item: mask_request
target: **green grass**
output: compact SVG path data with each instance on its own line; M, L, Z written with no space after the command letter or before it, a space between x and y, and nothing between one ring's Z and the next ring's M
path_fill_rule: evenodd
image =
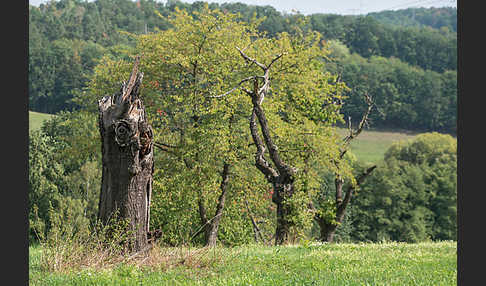
M376 163L383 159L386 151L393 143L402 140L406 140L413 139L418 133L402 130L398 131L393 130L389 131L373 130L363 130L359 136L351 141L350 148L351 152L355 155L358 160L367 162ZM347 135L347 129L340 128L339 132L343 137Z
M35 130L40 129L44 121L47 120L53 116L55 115L30 111L29 112L29 132Z
M457 265L457 242L426 242L416 244L396 243L330 244L299 246L275 247L251 245L232 248L192 249L195 254L187 255L179 262L168 266L167 262L153 263L149 266L137 266L133 264L121 264L105 269L85 268L57 273L45 272L39 264L42 248L38 246L29 248L29 275L30 285L388 285L456 285ZM189 250L161 248L158 252L183 251L190 254ZM159 256L159 261L163 261Z

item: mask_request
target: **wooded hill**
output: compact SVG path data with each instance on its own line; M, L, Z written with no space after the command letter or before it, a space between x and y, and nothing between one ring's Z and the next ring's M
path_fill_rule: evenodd
M269 6L256 6L239 3L221 4L211 3L209 8L240 14L240 21L248 21L254 16L258 19L264 19L258 28L272 36L284 31L292 33L294 24L304 20L307 28L320 32L333 52L327 67L332 72L337 72L350 89L345 100L343 112L346 118L350 116L357 121L362 111L358 94L365 92L373 95L381 112L372 116L373 126L405 129L456 133L457 84L457 59L456 8L424 8L372 13L366 16L346 16L330 14L315 14L307 16L299 14L284 14ZM166 4L148 0L133 1L127 0L100 0L89 2L78 0L61 0L42 4L38 7L29 6L29 110L50 113L81 108L86 85L98 60L107 53L114 57L123 57L134 44L128 33L141 34L169 28L167 16L177 8L191 12L200 10L205 2L198 2L191 4L170 0ZM159 17L155 11L159 12L163 17Z

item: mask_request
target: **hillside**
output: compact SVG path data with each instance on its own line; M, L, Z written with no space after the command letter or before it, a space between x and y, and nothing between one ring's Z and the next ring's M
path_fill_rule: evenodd
M436 8L432 7L430 8L411 8L394 11L389 10L385 11L369 13L368 16L370 16L384 24L407 27L423 27L427 26L436 29L446 28L457 33L457 9L452 7L448 7Z

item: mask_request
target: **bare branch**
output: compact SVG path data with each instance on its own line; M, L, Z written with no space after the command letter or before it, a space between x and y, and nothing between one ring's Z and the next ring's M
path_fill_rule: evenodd
M177 146L171 145L164 143L154 141L153 143L156 144L160 145L164 147L171 148L180 148Z
M366 92L364 95L366 103L367 103L368 107L361 120L356 130L353 130L351 124L351 117L349 117L348 127L349 131L349 135L347 136L343 139L343 145L345 150L347 146L348 146L350 142L360 134L365 126L366 125L368 124L368 119L375 104L371 97ZM342 151L341 159L345 152L345 151Z
M251 96L252 94L252 92L247 89L243 87L240 87L242 88L240 89L246 93Z
M247 55L241 50L237 47L236 48L240 53L241 55L246 61L254 63L264 70L265 72L268 68L266 66L260 63L255 59L252 58Z
M230 94L235 90L240 87L242 83L249 81L253 79L260 78L264 78L261 76L253 76L246 78L242 80L233 88L227 92L223 94L212 96L208 96L208 98L220 98L226 96ZM243 87L243 91L247 92L246 91Z
M270 69L270 68L273 64L275 62L284 55L288 54L287 52L283 52L283 53L278 54L270 63L267 67L267 70Z
M240 85L236 86L227 92L226 93L214 96L206 96L209 98L220 98L226 96L230 94L239 87L239 86Z
M369 176L372 172L372 171L378 166L374 165L367 169L361 174L356 178L357 183L356 186L351 185L349 186L344 199L340 205L338 207L336 216L341 218L341 221L344 214L345 210L350 201L355 189L361 185L367 176Z
M257 235L259 236L261 241L264 242L265 242L262 233L253 217L253 216L249 207L249 204L245 193L245 203L247 211L253 226L255 242L258 242L258 238Z

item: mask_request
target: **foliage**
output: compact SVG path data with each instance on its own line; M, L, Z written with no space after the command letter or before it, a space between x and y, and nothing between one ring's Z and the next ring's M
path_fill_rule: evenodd
M350 116L355 122L360 119L363 111L361 103L362 94L367 93L375 100L378 110L370 115L371 124L375 127L400 128L410 130L437 131L454 134L456 133L457 105L457 71L450 71L439 73L414 67L397 59L374 56L366 59L356 54L352 54L339 42L331 41L330 48L336 52L331 52L331 61L328 67L330 72L336 72L341 75L343 81L350 87L351 91L346 93L347 98L344 103L342 112L346 116Z
M367 14L382 23L400 26L428 26L436 29L443 30L443 29L457 32L457 8L451 7L442 7L438 8L434 7L428 8L410 8L392 11L392 10L371 13Z
M419 67L423 69L429 69L441 73L447 70L457 70L457 33L444 30L439 30L429 27L397 27L383 24L374 19L372 16L344 16L316 14L309 16L314 29L322 34L329 40L338 40L342 42L353 52L358 54L363 57L368 58L372 56L379 56L388 58L392 57L397 58L411 65Z
M135 55L141 55L141 69L144 73L142 95L158 146L155 153L154 189L151 212L151 229L162 229L162 242L171 245L203 244L203 235L194 236L201 227L200 204L205 207L209 219L213 218L220 193L221 173L224 162L231 165L227 197L217 240L226 245L240 245L259 240L251 221L255 220L266 242L270 241L276 224L275 207L271 199L273 190L254 165L254 149L248 129L248 117L251 112L250 98L238 88L242 79L259 74L257 67L242 60L236 46L266 65L277 53L286 52L272 67L270 92L262 105L283 159L300 170L295 179L296 194L285 203L293 210L290 219L295 237L304 241L312 237L312 216L305 206L311 196L328 192L333 183L329 176L334 170L330 160L338 158L339 132L333 126L342 122L342 116L358 120L362 113L361 94L368 93L376 100L379 110L371 115L373 126L456 133L457 101L456 36L454 32L423 27L389 27L370 17L327 15L282 15L270 6L249 6L241 3L211 4L168 1L165 5L154 1L100 0L89 2L62 0L29 8L29 108L59 114L45 122L40 130L29 134L29 237L31 241L45 238L65 221L72 223L70 231L82 234L89 224L95 224L98 204L101 176L100 142L96 112L97 100L116 91L121 81L127 78ZM455 145L444 134L418 136L414 143L401 143L390 148L382 164L363 185L336 234L336 241L386 240L419 241L430 239L456 239L456 165ZM324 199L320 203L322 214L331 217L334 213L332 202ZM352 177L353 166L348 160L341 170L344 176ZM82 107L77 111L58 111Z
M449 135L444 135L436 133L426 133L417 136L413 141L395 143L386 153L384 165L376 170L363 185L360 194L356 197L355 206L355 213L353 225L355 232L352 236L358 240L369 240L373 241L390 240L413 242L429 239L436 240L457 240L457 209L456 205L457 185L456 177L457 167L457 148L456 141Z
M29 214L29 241L37 240L37 236L44 237L48 230L50 222L49 212L51 208L57 208L60 203L62 188L65 184L63 174L63 165L54 160L54 150L53 145L56 143L50 138L42 135L41 131L33 131L29 137L29 194L28 198Z
M296 31L295 37L285 32L274 38L265 38L257 33L258 20L248 24L235 15L201 7L200 11L193 11L191 16L187 11L175 9L175 13L169 17L170 29L145 35L133 36L137 42L136 48L130 53L142 55L140 67L144 72L144 84L141 92L147 107L148 115L155 129L155 141L163 144L160 150L165 152L165 158L159 155L156 168L164 170L156 175L156 186L163 192L172 194L162 200L166 203L184 212L183 219L173 220L158 200L163 198L154 194L153 226L182 231L180 225L184 220L189 230L184 231L185 237L180 237L179 233L172 233L171 243L192 240L189 235L198 230L197 212L201 205L211 213L215 210L216 201L219 194L219 171L224 162L231 164L230 197L239 202L235 208L242 209L246 207L237 196L245 186L245 182L235 179L253 174L260 177L252 167L242 168L251 164L253 150L249 145L248 115L251 107L250 98L240 90L235 90L241 80L257 73L254 66L243 61L236 48L243 47L251 55L267 61L274 54L286 52L285 56L275 64L272 80L271 93L266 99L265 112L275 134L276 144L282 148L282 158L307 171L299 175L297 184L302 184L302 194L297 195L293 204L302 204L316 184L313 168L333 167L328 161L338 153L334 131L330 127L340 120L338 105L332 103L340 100L345 84L336 82L336 77L324 72L322 60L327 51L320 46L320 36L315 32ZM112 93L116 82L128 74L130 63L124 60L105 56L96 68L89 86L90 102L104 94ZM236 223L236 216L232 226L243 228L249 236L252 229ZM226 235L234 231L227 225L221 227ZM251 194L262 188L257 185L247 193ZM302 221L305 216L298 215L291 220ZM295 205L294 209L304 211Z
M452 87L457 80L457 34L454 28L457 24L456 9L446 8L411 9L371 13L365 17L335 15L331 14L314 14L307 16L300 14L282 14L270 6L256 6L239 3L210 4L209 8L239 14L238 22L250 23L254 18L259 20L257 30L273 38L284 32L295 34L295 26L300 22L305 21L305 27L321 33L326 41L340 41L352 52L366 58L374 57L396 58L414 68L420 67L426 75L431 70L440 74L433 74L425 81L416 81L414 72L398 80L415 81L408 92L400 90L401 94L388 100L394 111L403 115L388 119L377 119L387 127L454 133L456 120L454 100L457 96L457 88ZM79 108L86 105L81 99L85 99L87 79L93 72L94 67L103 55L110 57L121 57L120 50L134 49L136 40L130 34L141 35L169 29L171 25L168 16L177 9L185 9L189 15L204 9L204 1L191 4L176 1L158 2L151 0L136 1L122 0L108 0L86 1L62 0L49 2L38 7L29 6L29 106L31 110L51 113ZM367 82L346 68L341 74L347 83L352 81L356 89L368 89ZM417 118L428 118L407 110L414 107L434 110L435 118L424 122L418 122ZM352 100L347 102L347 108L356 110L360 107ZM379 90L383 89L385 93L393 92L392 87L375 86ZM381 85L387 85L389 78L380 78ZM342 61L344 65L353 67L353 63ZM416 98L427 101L425 105L418 102ZM407 25L418 22L425 25ZM354 113L344 112L356 118ZM396 86L396 81L392 79L392 85Z
M96 117L86 112L63 112L44 121L40 130L32 131L29 135L29 209L30 241L45 237L50 230L53 221L56 217L60 219L67 216L76 217L73 221L75 231L86 227L89 222L94 222L96 217L101 177L101 164L98 150L99 146L99 134L96 128Z

